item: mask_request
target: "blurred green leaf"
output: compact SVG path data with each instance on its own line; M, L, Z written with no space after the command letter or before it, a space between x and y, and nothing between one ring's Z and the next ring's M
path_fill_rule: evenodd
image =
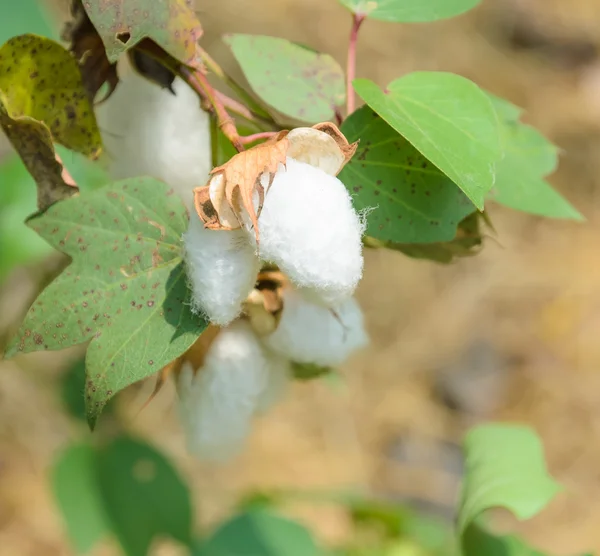
M398 22L413 23L433 21L453 17L468 11L479 4L481 0L340 0L340 2L354 13L366 15L370 18L390 22Z
M301 381L305 381L329 375L333 370L332 368L310 363L304 363L292 362L292 372L294 379Z
M153 539L168 536L187 545L191 544L192 511L189 490L176 471L163 455L150 446L140 441L128 438L118 438L102 450L97 456L98 479L107 516L110 520L113 531L119 540L127 556L146 556Z
M358 79L353 82L356 91L370 107L458 186L479 209L483 209L485 196L494 183L496 163L503 155L497 116L489 97L471 81L455 74L439 72L415 72L395 80L383 91L374 83L366 79Z
M316 556L324 554L317 546L310 532L300 524L264 509L254 509L233 517L222 525L202 544L195 556Z
M459 535L463 535L470 524L485 510L498 507L506 508L521 520L531 518L544 508L561 488L549 475L545 464L542 444L535 432L528 427L500 424L488 424L476 427L467 434L464 444L466 467L457 522Z
M15 154L10 154L0 165L0 283L13 268L22 264L34 263L52 252L51 246L23 222L36 211L36 184L19 157ZM91 161L84 156L57 145L56 150L60 155L65 165L78 184L83 194L109 182L108 176L99 164Z
M29 225L56 248L72 257L73 263L42 292L28 312L19 331L8 347L7 354L64 348L90 340L86 358L86 402L88 421L92 427L107 401L123 388L158 371L187 350L205 328L207 322L192 314L187 300L189 296L182 260L181 236L187 225L187 212L181 200L162 182L149 178L139 178L115 183L82 196L74 197L52 206L44 213L29 220Z
M52 473L52 486L56 502L59 508L66 526L69 537L77 553L82 554L89 552L100 540L109 534L110 528L103 506L96 478L95 459L96 455L93 449L87 444L74 444L67 448L54 463Z
M350 142L361 140L355 155L340 173L340 178L352 195L356 209L372 209L367 215L367 234L380 240L404 243L431 243L451 240L456 236L458 223L477 209L456 185L370 108L365 105L344 121L341 130Z
M35 183L18 156L10 154L0 165L0 283L15 266L36 261L52 252L51 247L33 231L24 224L24 220L36 210L36 190Z
M268 104L283 114L304 122L316 123L332 119L336 107L345 102L345 83L343 70L331 56L318 53L283 39L273 37L256 35L229 34L225 36L225 41L230 47L254 92Z
M31 33L47 37L57 39L57 34L56 29L48 14L44 3L39 0L20 0L17 2L12 2L10 8L4 7L2 18L0 18L0 45L13 36L27 33Z
M544 180L544 177L554 172L558 164L558 149L539 132L534 128L519 122L520 109L506 101L493 95L489 95L499 116L505 154L504 158L498 162L496 180L490 198L510 208L546 217L583 220L582 215Z
M543 552L538 551L527 545L520 539L514 536L496 536L491 534L478 525L472 524L466 531L462 539L462 552L463 556L478 556L482 555L489 556L545 556Z

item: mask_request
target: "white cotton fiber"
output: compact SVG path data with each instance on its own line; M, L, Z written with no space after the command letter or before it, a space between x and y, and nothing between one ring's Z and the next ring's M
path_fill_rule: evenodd
M285 357L269 350L265 350L265 355L268 373L265 387L260 396L257 408L257 413L264 413L282 400L286 394L292 378L292 373L290 361Z
M273 351L298 363L312 363L324 366L336 366L341 364L354 352L368 343L368 339L364 326L362 311L353 297L330 309L310 302L301 292L286 288L283 299L284 303L280 321L276 331L263 339L264 344Z
M109 161L111 174L114 180L146 175L162 180L175 189L190 209L193 204L192 188L206 184L211 166L211 149L209 115L200 108L198 97L182 79L176 78L173 84L174 96L170 91L150 82L132 70L124 76L111 97L97 108L98 119Z
M229 231L206 229L196 213L192 212L188 229L183 236L187 276L192 290L192 310L203 313L215 324L222 326L229 324L240 314L243 302L254 287L260 264L255 255L253 246L249 242L246 234L241 229Z
M353 207L350 196L340 180L311 165L287 158L287 169L281 166L266 194L263 209L259 219L260 235L259 255L263 260L275 263L297 286L311 290L326 304L337 304L352 295L362 275L363 266L362 241L363 223Z
M189 452L201 459L222 462L232 458L241 451L250 429L252 417L257 410L260 396L266 385L268 368L263 349L247 321L237 321L220 332L211 345L206 355L203 367L194 375L190 364L185 365L179 377L178 389L180 398L178 406L179 415L185 432Z

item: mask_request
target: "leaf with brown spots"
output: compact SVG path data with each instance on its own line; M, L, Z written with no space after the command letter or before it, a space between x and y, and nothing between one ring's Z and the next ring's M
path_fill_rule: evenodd
M257 35L231 34L225 36L225 41L231 49L244 74L255 93L268 104L283 114L303 122L314 123L332 119L338 106L343 105L346 97L344 72L335 59L328 55L319 53L281 38Z
M267 173L271 184L280 163L285 165L288 146L288 141L285 136L287 132L281 132L275 137L246 151L237 154L226 163L212 170L209 185L194 189L196 211L208 229L230 229L239 228L243 221L242 211L246 211L254 228L257 244L259 240L258 216L261 210L264 197L264 188L261 182L261 176ZM258 209L255 210L253 199L256 191L259 197Z
M97 156L101 148L101 139L92 107L85 91L76 61L62 46L49 39L33 35L20 35L9 40L0 49L0 124L38 185L38 204L40 209L45 209L54 202L68 197L77 191L55 155L53 143L56 142L92 158Z
M358 210L371 209L367 214L367 235L379 240L405 244L425 244L452 241L457 232L457 228L462 219L476 210L474 205L452 180L444 174L370 108L364 105L343 122L342 131L351 141L360 141L355 155L338 176L353 197L354 205Z
M182 256L181 236L187 227L187 212L181 201L164 183L146 177L114 183L81 197L75 197L54 205L44 213L31 218L27 224L54 247L72 258L72 264L41 293L28 312L19 331L8 347L7 356L41 350L55 350L90 341L86 357L86 407L88 420L92 428L107 401L123 388L158 371L184 353L195 341L208 323L191 313Z
M176 59L185 64L192 65L195 58L196 44L202 34L202 28L194 10L194 0L83 0L83 5L91 21L102 38L109 62L116 62L120 55L133 47L146 37L150 39Z

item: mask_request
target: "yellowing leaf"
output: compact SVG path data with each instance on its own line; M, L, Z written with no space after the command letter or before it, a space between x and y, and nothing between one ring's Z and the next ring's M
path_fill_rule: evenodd
M62 46L49 39L33 35L20 35L9 40L0 49L0 124L38 185L38 207L44 209L54 202L72 195L76 190L55 155L53 143L57 142L68 148L90 157L97 156L101 148L101 141L93 110L83 85L80 73L75 60Z

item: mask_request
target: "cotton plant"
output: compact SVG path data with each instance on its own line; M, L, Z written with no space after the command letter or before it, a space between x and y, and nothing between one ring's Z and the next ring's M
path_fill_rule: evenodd
M200 108L197 98L181 79L175 79L169 87L160 87L132 69L111 97L98 110L113 176L120 179L147 173L162 180L179 194L189 207L189 223L183 238L187 277L192 291L191 308L220 329L207 350L200 368L187 359L177 371L178 411L190 453L205 460L226 461L241 452L255 415L265 412L283 398L293 377L293 364L313 364L322 367L338 367L355 351L367 343L361 312L352 296L363 272L362 237L365 225L364 217L353 208L351 197L343 183L336 177L356 151L334 124L328 123L281 132L259 145L240 153L210 171L211 145L208 114ZM265 307L265 293L255 287L263 265L275 265L281 270L278 280L286 285L278 289L277 309Z
M363 272L363 248L382 250L389 259L405 256L447 264L479 253L496 203L538 216L582 220L580 213L544 180L558 164L558 149L533 128L521 122L521 109L464 77L444 71L413 71L381 84L356 75L359 32L373 20L421 25L465 13L479 0L341 0L331 17L346 13L349 31L344 69L334 57L278 37L228 33L222 37L246 79L241 84L207 52L197 11L190 0L72 0L71 17L59 43L41 35L21 34L0 45L0 126L37 185L37 211L25 223L71 262L36 298L13 338L7 341L6 356L85 345L84 403L86 420L93 431L108 401L135 382L156 377L155 395L167 379L175 381L182 440L197 458L223 463L242 453L256 417L267 414L290 393L292 380L314 378L343 364L368 343L362 312L354 296ZM259 508L195 539L189 494L180 476L156 450L125 433L128 426L115 411L110 428L98 427L99 440L71 445L55 469L53 484L77 553L86 553L112 533L126 553L147 554L156 538L169 537L204 554L235 552L239 546L264 547L267 536L272 553L285 553L292 536L297 554L316 554L320 549L303 528ZM512 537L496 537L479 518L483 510L500 505L525 518L544 506L557 490L544 468L540 440L524 427L489 425L471 431L465 440L466 464L453 549L459 545L465 556L485 553L488 546L536 552ZM105 154L114 181L94 190L91 183L79 190L83 175L72 176L55 149L56 143L95 162ZM489 484L524 484L532 486L526 499L496 488L491 499L482 497ZM321 4L312 2L305 15L318 19ZM335 547L335 551L355 553L361 546ZM382 545L387 551L397 548L388 537ZM81 520L94 525L82 536Z

